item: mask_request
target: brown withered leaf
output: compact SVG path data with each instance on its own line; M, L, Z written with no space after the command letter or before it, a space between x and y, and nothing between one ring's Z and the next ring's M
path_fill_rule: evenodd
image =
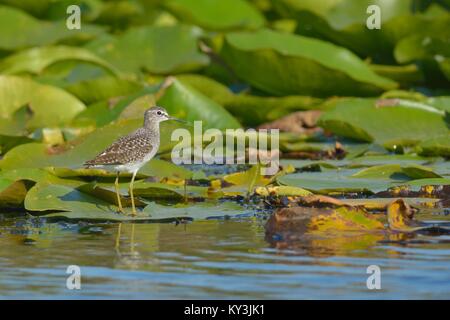
M299 197L297 200L298 205L304 206L317 207L334 207L345 206L346 204L342 201L338 199L331 197L323 195L309 195L307 196Z
M337 141L334 147L326 150L316 151L299 151L283 152L283 158L290 159L304 159L315 160L338 159L343 159L347 153L344 147L341 143Z
M414 210L402 199L397 199L388 205L387 209L388 225L390 230L404 232L410 232L419 230L423 228L418 221L413 220Z
M376 236L375 242L382 239L384 235L384 225L380 220L384 218L379 215L372 215L359 208L341 207L335 209L323 208L293 207L277 210L268 220L265 227L266 231L266 240L273 246L279 248L311 248L311 244L315 241L342 239L349 239L350 243L357 237L365 236L370 234Z
M314 133L321 132L322 129L316 126L317 121L323 111L317 110L309 110L307 111L298 111L283 117L274 121L263 124L258 127L260 129L279 129L280 131L297 133L310 135Z

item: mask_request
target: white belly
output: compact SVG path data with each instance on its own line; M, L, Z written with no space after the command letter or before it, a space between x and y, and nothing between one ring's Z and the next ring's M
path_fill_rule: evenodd
M134 173L136 172L148 162L153 158L157 151L157 148L154 148L151 153L148 154L142 161L138 162L131 163L124 165L125 164L117 165L101 165L93 166L96 168L100 168L108 170L118 172L116 171L123 172Z

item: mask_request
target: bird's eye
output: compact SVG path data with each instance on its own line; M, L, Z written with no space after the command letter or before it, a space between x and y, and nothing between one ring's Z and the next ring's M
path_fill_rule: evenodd
M162 112L161 111L157 111L157 115L162 115Z

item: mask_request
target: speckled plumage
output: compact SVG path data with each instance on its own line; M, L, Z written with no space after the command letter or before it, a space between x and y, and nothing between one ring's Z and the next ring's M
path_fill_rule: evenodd
M130 164L144 161L146 156L154 150L159 148L159 132L152 132L143 128L139 128L138 130L126 136L120 138L93 159L86 162L85 166L108 165L119 165Z
M145 111L144 116L144 126L125 136L120 138L93 159L85 162L83 166L90 167L103 168L116 171L116 176L115 185L118 209L119 212L124 212L122 207L119 183L120 172L129 172L133 174L130 182L129 193L131 199L132 209L132 215L137 215L133 192L133 186L136 175L139 169L154 157L159 147L160 142L159 123L168 120L179 120L169 116L167 112L164 108L155 106Z
M83 166L111 169L117 171L122 171L135 172L153 157L156 153L159 147L160 141L159 122L167 120L167 113L162 107L155 107L146 111L144 118L144 126L131 133L126 136L120 138L111 144L110 146L100 153L93 159L85 162ZM158 111L162 112L162 115L156 115Z

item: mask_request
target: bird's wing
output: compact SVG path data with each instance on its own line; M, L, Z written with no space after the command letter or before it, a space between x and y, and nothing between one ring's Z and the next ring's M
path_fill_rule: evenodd
M148 137L141 135L132 134L121 138L116 141L93 159L85 162L85 166L106 165L118 165L142 161L146 155L152 151L154 147Z

